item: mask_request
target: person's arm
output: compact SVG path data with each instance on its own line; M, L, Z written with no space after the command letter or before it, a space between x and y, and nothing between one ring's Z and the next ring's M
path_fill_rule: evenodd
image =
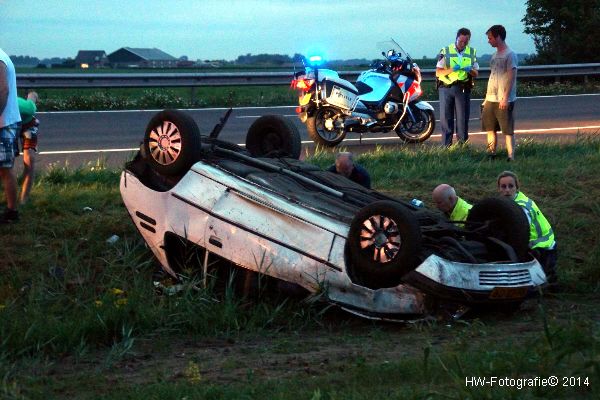
M474 78L476 78L478 76L478 72L479 66L477 62L476 54L476 50L474 48L470 49L473 51L473 62L471 70L470 69L469 74Z
M369 189L371 189L371 179L368 173L367 173L365 177L365 187Z
M503 97L500 99L499 108L504 109L508 108L509 98L513 88L516 83L516 72L517 68L516 61L516 55L513 53L511 57L508 58L509 64L507 67L507 81L508 83L504 89Z
M455 71L451 68L436 68L436 75L437 77L449 75L451 73Z
M359 179L359 183L363 186L369 189L371 189L371 180L370 176L368 172L364 167L355 165L356 172L357 172L360 178Z
M500 109L504 109L508 108L509 97L513 86L514 86L514 80L516 75L516 71L514 68L510 68L507 72L507 81L509 82L506 86L499 103L499 107Z
M445 55L442 51L438 56L438 61L436 65L436 77L445 76L455 71L451 68L446 68L446 60Z
M8 98L9 91L8 87L8 83L6 70L6 66L4 62L0 61L0 113L4 112Z

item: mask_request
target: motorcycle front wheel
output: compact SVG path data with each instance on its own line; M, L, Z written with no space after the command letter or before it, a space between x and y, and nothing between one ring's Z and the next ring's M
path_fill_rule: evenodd
M423 110L417 107L411 107L411 110L414 117L414 122L409 115L406 115L403 120L396 129L397 135L404 141L410 143L418 143L423 142L429 138L435 129L435 117L432 110Z
M328 107L317 109L313 115L306 120L307 131L312 140L317 144L327 147L333 147L340 143L345 138L346 132L343 126L343 121L338 121L341 117L335 109ZM342 122L341 127L339 127L339 122Z

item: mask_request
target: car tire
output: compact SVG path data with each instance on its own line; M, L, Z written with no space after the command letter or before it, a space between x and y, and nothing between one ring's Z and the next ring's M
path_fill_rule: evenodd
M526 216L522 209L513 200L502 197L493 197L484 199L476 203L470 211L467 218L467 223L471 224L475 223L479 224L485 222L490 223L485 234L498 239L510 245L514 250L519 260L524 261L528 259L529 245L529 224Z
M299 132L294 123L282 117L275 115L266 115L257 119L250 127L247 133L246 140L246 148L252 156L259 157L287 157L299 159L301 151L301 140Z
M199 128L191 116L176 110L163 110L155 115L148 124L145 133L142 153L152 169L161 174L171 176L182 175L192 164L198 160L201 150L201 141Z
M356 214L350 226L347 244L350 256L347 265L350 278L355 283L374 289L397 286L405 275L417 267L421 246L421 234L419 225L411 210L393 201L384 200L375 202L364 207Z

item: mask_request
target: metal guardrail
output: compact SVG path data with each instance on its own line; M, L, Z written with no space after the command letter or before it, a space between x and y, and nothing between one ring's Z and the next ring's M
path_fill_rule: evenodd
M192 87L213 86L290 85L293 72L289 72L249 72L227 73L66 73L39 73L17 74L17 84L19 88L27 89L42 88L133 88L156 87ZM554 77L557 82L563 77L583 76L587 82L588 77L600 75L600 63L588 63L586 64L573 64L551 65L521 66L518 71L518 78L531 78ZM339 71L340 78L354 81L362 71ZM433 81L435 76L435 69L422 69L422 76L425 81ZM489 78L490 68L481 68L478 79Z

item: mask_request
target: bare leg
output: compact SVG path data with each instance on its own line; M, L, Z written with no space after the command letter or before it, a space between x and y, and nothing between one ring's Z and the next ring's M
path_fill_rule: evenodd
M23 182L19 200L20 204L26 203L28 199L34 179L35 155L35 151L31 149L23 150L23 161L24 165L23 174Z
M497 135L495 131L488 131L487 134L487 150L488 154L494 154L496 153L497 141Z
M17 209L17 189L16 180L13 169L4 168L0 168L0 178L2 182L6 196L7 208L15 210Z
M505 135L505 139L508 156L509 160L514 160L514 147L515 142L514 135Z

